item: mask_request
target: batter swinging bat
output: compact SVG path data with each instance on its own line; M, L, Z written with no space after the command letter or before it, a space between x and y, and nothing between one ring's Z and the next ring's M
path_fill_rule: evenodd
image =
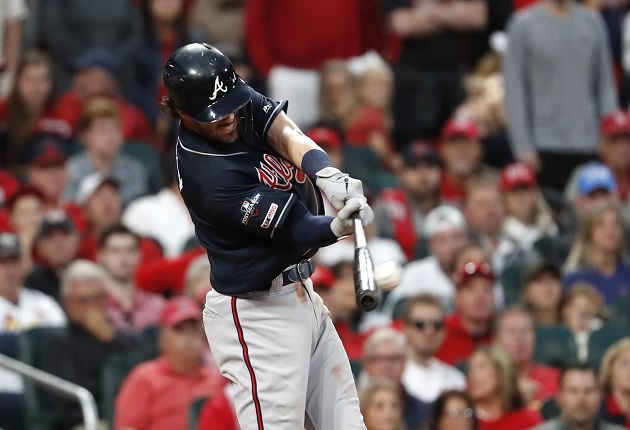
M379 302L380 294L374 278L374 270L372 261L368 249L364 229L361 220L357 214L353 215L355 245L354 264L354 276L355 296L357 304L363 311L370 311L376 308Z

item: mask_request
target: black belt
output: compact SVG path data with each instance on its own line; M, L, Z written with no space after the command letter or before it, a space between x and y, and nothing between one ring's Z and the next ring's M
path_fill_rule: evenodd
M312 259L308 259L294 265L282 272L283 286L288 285L294 283L303 281L307 279L314 273L315 269L315 264Z

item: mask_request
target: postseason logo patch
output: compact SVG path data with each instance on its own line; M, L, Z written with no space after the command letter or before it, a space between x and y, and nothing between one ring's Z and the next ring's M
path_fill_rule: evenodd
M246 198L242 205L240 210L243 215L242 220L242 224L247 225L250 219L259 215L257 208L257 204L258 204L261 198L260 193L256 193L251 197Z

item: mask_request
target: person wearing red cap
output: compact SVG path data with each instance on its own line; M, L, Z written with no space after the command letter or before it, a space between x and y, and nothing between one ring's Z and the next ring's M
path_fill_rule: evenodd
M610 169L614 176L616 183L616 194L620 201L625 222L630 223L630 112L626 110L618 110L603 118L600 125L600 137L598 145L598 153L600 161ZM579 195L578 181L580 176L588 164L583 164L573 170L564 191L565 199L570 202L575 201Z
M194 400L201 397L210 397L221 393L227 381L222 378L216 369L210 368L204 364L205 344L203 332L201 311L197 303L188 297L176 296L168 301L160 316L160 332L159 336L160 356L156 359L137 366L125 379L115 400L115 430L142 430L183 429L188 428L188 411Z
M464 201L465 190L468 179L489 169L482 165L483 150L477 125L471 120L463 117L459 118L451 118L444 126L441 133L440 154L444 164L441 185L441 199L446 203L459 205Z
M544 237L555 237L559 233L550 209L540 193L535 173L528 165L519 162L508 165L500 173L500 185L506 209L506 214L503 225L503 233L525 249L532 249L535 242Z
M445 321L446 331L446 337L441 347L434 356L449 364L454 365L466 360L479 345L489 344L492 340L492 329L495 301L493 289L495 278L490 264L486 262L470 261L464 265L458 274L456 283L455 304L455 313L449 316Z

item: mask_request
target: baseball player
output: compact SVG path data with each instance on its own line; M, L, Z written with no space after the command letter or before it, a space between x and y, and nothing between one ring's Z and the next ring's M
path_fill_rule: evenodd
M163 109L180 120L176 151L179 188L196 228L196 237L207 252L212 269L211 282L214 288L207 294L203 317L206 334L220 372L232 382L236 409L241 429L295 429L344 430L365 429L347 356L320 297L314 292L309 277L315 268L310 258L318 249L352 233L352 215L358 213L365 226L372 222L373 214L365 199L360 182L334 168L326 153L300 131L286 114L287 101L277 102L254 91L236 74L230 61L224 54L208 44L189 44L175 51L164 65L163 78L168 95L163 101ZM339 212L336 217L324 216L320 188Z

